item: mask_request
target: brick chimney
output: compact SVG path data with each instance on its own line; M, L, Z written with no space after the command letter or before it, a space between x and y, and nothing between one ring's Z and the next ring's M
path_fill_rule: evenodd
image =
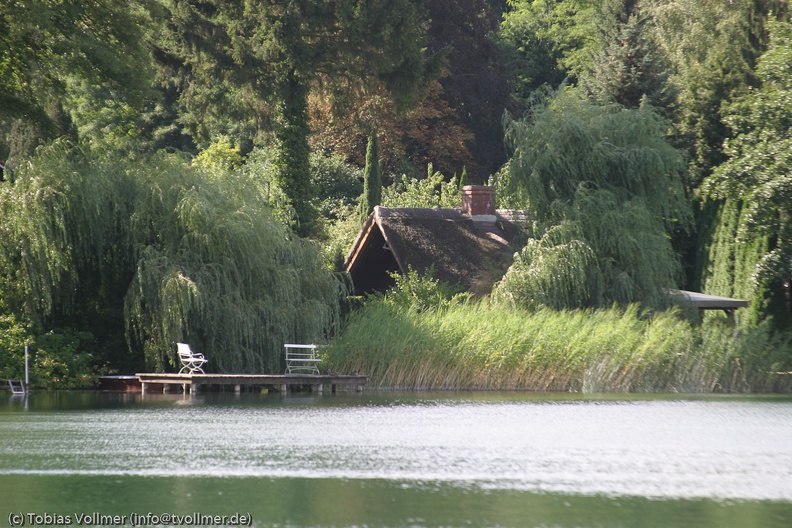
M489 216L495 216L496 212L495 205L496 192L494 188L489 186L465 186L461 188L462 207L463 211L468 215L472 217Z

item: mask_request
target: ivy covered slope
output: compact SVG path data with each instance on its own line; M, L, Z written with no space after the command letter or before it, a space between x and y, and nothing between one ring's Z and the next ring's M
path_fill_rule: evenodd
M95 155L57 143L41 151L16 173L15 181L0 185L0 205L5 221L0 235L0 285L4 311L21 314L39 335L50 329L74 328L97 334L97 344L84 346L100 359L122 366L144 366L135 361L138 351L144 351L146 368L168 371L174 368L176 341L186 341L209 356L214 372L280 372L283 342L317 339L327 332L337 317L342 283L323 267L321 252L310 242L300 239L274 217L265 185L241 171L228 170L221 164L192 165L181 156L163 153L147 156ZM125 334L128 343L118 341Z

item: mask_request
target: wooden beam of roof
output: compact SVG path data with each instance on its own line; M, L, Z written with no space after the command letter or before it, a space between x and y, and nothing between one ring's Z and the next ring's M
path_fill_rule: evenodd
M381 226L382 219L380 206L375 206L374 210L367 219L346 260L345 268L349 273L355 268L362 252L366 247L372 235L373 229L378 229L391 251L398 266L401 273L406 274L408 269L404 264L402 260L394 249L394 246L387 233Z
M381 206L375 206L373 214L375 218L375 223L378 227L382 233L382 235L391 251L402 274L406 275L409 269L405 266L397 251L393 250L394 246L392 241L389 237L385 229L382 229L381 224Z
M376 224L374 217L374 213L371 213L366 221L347 256L344 268L349 272L355 267L362 250L364 249L371 235L372 230Z

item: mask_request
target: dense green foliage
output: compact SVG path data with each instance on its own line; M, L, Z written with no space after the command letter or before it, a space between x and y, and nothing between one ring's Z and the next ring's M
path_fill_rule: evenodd
M669 82L678 95L675 122L683 145L689 153L689 186L694 190L712 170L724 160L723 143L730 133L723 120L724 102L739 96L755 83L755 61L767 44L766 20L783 15L788 9L786 2L777 0L736 0L728 2L702 2L698 0L672 0L667 2L644 0L643 11L652 19L653 39L664 53L669 65Z
M170 16L166 37L158 42L162 53L179 62L190 78L190 88L181 92L181 99L192 108L191 125L196 134L211 140L212 131L202 129L205 116L209 116L228 132L234 125L230 115L219 114L226 103L248 122L254 124L252 141L272 133L263 128L265 124L274 130L278 151L278 182L294 208L298 221L298 230L304 234L312 232L316 213L310 205L314 195L309 176L309 134L308 95L316 84L331 92L340 107L351 104L359 91L367 89L389 93L401 103L407 104L421 84L425 73L422 43L425 39L419 3L408 0L398 2L368 2L291 0L278 3L255 3L238 0L212 0L207 2L163 2Z
M340 157L336 155L327 156L314 151L311 157L311 180L314 187L322 190L321 197L315 206L321 217L332 221L342 217L345 210L356 205L363 190L363 171L359 168L348 164Z
M684 227L690 213L682 188L683 158L665 139L666 122L647 104L632 110L618 105L595 105L566 88L557 93L543 106L533 107L532 118L508 123L507 136L514 152L506 172L499 174L498 185L514 207L527 207L536 223L535 232L539 238L530 241L500 285L497 294L523 305L568 308L638 302L648 306L663 306L667 288L676 287L680 279L680 267L667 236L677 225Z
M500 36L516 60L516 71L519 83L516 90L519 96L528 98L534 90L546 84L556 87L568 76L577 79L589 69L594 54L602 39L602 28L607 15L607 7L620 1L568 0L563 1L543 0L511 0L509 10L505 13Z
M2 296L8 307L32 320L40 332L63 325L100 331L106 326L126 336L131 352L143 350L149 368L172 370L175 366L175 341L186 341L209 356L211 371L267 372L280 371L282 342L320 339L329 329L337 312L341 283L323 268L322 255L311 243L299 239L273 217L265 188L241 171L223 170L219 164L195 169L178 156L161 154L150 157L119 158L110 156L100 159L56 145L33 158L12 183L2 186L0 202L6 221L0 239L0 260L4 271ZM111 338L98 343L100 349L114 344Z
M147 65L143 39L146 17L140 1L124 6L108 0L85 2L72 0L27 2L4 0L0 12L0 106L3 110L0 119L25 118L34 123L50 138L68 131L68 115L62 111L65 95L70 90L78 89L81 83L89 84L94 98L109 99L111 93L117 98L136 102L148 88L151 72Z
M705 182L702 190L710 198L722 201L720 219L712 238L709 261L715 263L713 269L701 278L706 290L725 294L741 295L755 300L751 310L754 320L769 312L781 321L790 321L790 315L772 305L773 297L778 298L782 282L792 277L792 182L792 123L790 111L792 107L792 25L788 22L771 22L769 26L771 38L769 48L758 61L757 72L761 84L727 106L725 121L734 134L726 144L727 161L720 165Z
M586 87L592 98L605 104L617 103L629 108L637 108L645 101L656 107L668 108L673 99L672 90L667 81L668 73L665 62L651 38L651 34L648 30L649 19L632 13L626 20L617 23L596 55L589 73L582 80L581 84Z
M713 263L698 278L704 290L713 294L748 299L752 300L750 307L741 311L748 321L755 323L762 320L769 313L771 297L767 278L759 279L757 265L769 251L771 237L765 233L740 229L745 225L747 209L737 200L728 200L724 202L709 202L705 206L714 213L711 232L701 234L702 248L707 254L702 260ZM788 314L778 313L781 318L788 318Z
M563 81L584 88L590 97L601 104L616 101L632 108L645 96L669 122L667 139L686 154L687 171L682 174L686 189L699 213L694 230L671 232L674 248L682 256L687 288L743 296L753 301L753 317L761 318L772 311L783 327L789 324L789 316L772 308L780 306L780 290L777 283L782 259L778 256L789 244L758 229L755 239L748 240L746 230L740 229L740 237L727 241L721 236L720 252L710 251L714 231L730 221L722 216L732 209L698 203L703 195L701 184L733 153L735 135L742 134L735 126L731 101L755 94L762 75L757 59L768 46L773 20L785 20L789 12L788 3L776 0L736 0L732 2L702 2L695 0L610 0L603 2L580 0L543 1L513 1L504 16L501 35L513 55L520 81L516 92L530 100L542 82L557 86ZM763 243L772 254L756 268L745 271L754 283L752 289L740 286L712 289L711 270L728 269L735 253L745 253L743 243L753 248L746 253L756 252ZM789 104L772 92L760 96L788 112ZM775 283L760 285L762 273L772 266ZM764 210L764 199L756 197L749 206ZM744 266L753 268L759 261L747 259ZM723 175L730 162L716 172ZM737 181L731 171L726 179ZM761 132L763 123L754 128ZM783 167L777 174L785 174Z
M455 176L447 181L441 172L434 171L433 166L429 165L427 169L427 176L422 179L411 178L404 176L397 178L392 185L384 189L383 196L383 205L387 207L428 208L452 208L460 205L460 180Z
M21 322L12 314L0 316L0 347L4 352L0 357L0 373L6 379L24 379L24 347L30 345L32 341L29 330L29 325Z
M52 389L62 389L81 388L93 385L99 373L97 366L98 358L94 352L95 340L91 333L75 331L70 329L34 334L30 322L21 322L12 316L1 316L0 321L0 350L5 351L0 357L0 375L4 379L25 380L25 348L29 347L29 380L31 386Z

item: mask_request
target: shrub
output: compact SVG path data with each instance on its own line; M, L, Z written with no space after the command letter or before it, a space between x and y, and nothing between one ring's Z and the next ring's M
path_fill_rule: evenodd
M31 349L34 358L31 370L31 383L40 388L53 389L71 389L91 387L96 384L98 374L95 366L96 356L88 351L93 348L93 337L90 333L77 331L70 329L62 329L37 336L35 346Z
M0 314L0 379L24 379L24 370L25 346L31 345L33 341L30 331L30 323L20 321L12 314Z

